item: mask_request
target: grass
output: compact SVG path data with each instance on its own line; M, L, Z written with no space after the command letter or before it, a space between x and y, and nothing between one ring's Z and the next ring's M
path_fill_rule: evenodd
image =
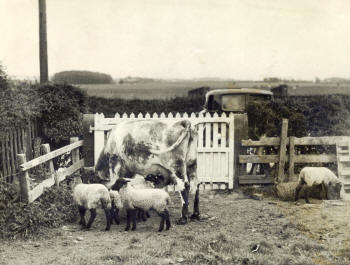
M309 208L295 206L289 202L281 202L290 212L282 214L275 201L250 199L242 194L232 193L202 192L200 196L200 207L203 219L199 222L190 222L185 226L175 225L175 221L179 216L180 210L179 206L180 200L177 194L172 195L173 204L170 210L171 220L173 225L169 231L157 232L157 228L159 224L159 216L151 212L151 218L144 222L139 223L136 231L125 232L125 215L120 226L113 225L110 232L102 231L105 223L103 214L98 213L96 220L90 231L81 231L57 233L53 236L38 240L43 248L30 248L29 242L21 242L3 245L0 250L3 256L12 255L19 260L31 260L36 264L75 264L82 265L99 264L103 265L122 264L130 265L143 264L238 264L278 265L283 264L299 265L304 264L345 264L350 261L345 247L340 248L336 254L329 252L330 247L328 242L321 242L316 239L310 239L307 235L311 228L305 225L301 218L300 212ZM289 221L291 216L298 216L299 223ZM320 215L319 211L315 211L311 221ZM81 241L73 241L77 237L82 237Z

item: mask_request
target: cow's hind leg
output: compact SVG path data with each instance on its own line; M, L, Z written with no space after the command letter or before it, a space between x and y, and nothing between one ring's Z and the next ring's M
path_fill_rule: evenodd
M191 217L192 220L200 220L199 203L199 188L200 184L198 184L196 188L195 196L194 201L194 206L193 213Z
M178 220L177 224L182 225L183 225L187 223L188 215L188 205L189 189L190 187L188 183L185 183L185 187L183 191L181 191L182 205L182 215L180 219Z

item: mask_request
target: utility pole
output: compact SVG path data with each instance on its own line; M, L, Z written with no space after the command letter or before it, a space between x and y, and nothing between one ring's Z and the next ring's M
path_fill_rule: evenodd
M46 0L39 0L39 45L40 67L40 84L48 82L48 66L47 45L47 37L46 16Z

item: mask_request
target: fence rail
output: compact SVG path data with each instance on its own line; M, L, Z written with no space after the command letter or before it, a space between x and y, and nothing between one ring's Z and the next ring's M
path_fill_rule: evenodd
M0 138L0 179L8 180L11 176L16 175L19 171L18 165L16 159L16 155L22 153L26 154L27 160L32 158L33 141L38 135L38 125L36 121L30 121L27 126L19 128L13 128L3 133L5 135Z
M347 163L350 163L350 146L349 148L350 137L346 136L307 137L298 138L293 136L289 137L286 136L286 132L288 127L288 122L286 119L282 126L282 130L281 137L277 137L263 138L257 141L249 140L242 140L241 142L243 147L251 147L260 148L273 146L279 148L279 154L263 154L241 155L239 157L239 162L243 164L250 163L254 164L259 163L263 164L268 163L278 163L278 176L279 181L283 182L287 180L284 173L285 167L285 163L288 163L288 170L289 180L295 179L295 164L326 163L337 163L338 169L338 176L343 180L346 190L350 189L350 170L348 173L348 167ZM308 154L298 154L294 151L296 146L336 146L336 153ZM269 176L263 175L244 175L239 176L240 184L260 184L273 183L273 179Z
M42 149L45 154L42 156L26 162L26 158L25 154L18 154L17 158L20 170L19 178L20 186L21 197L22 201L29 203L34 201L44 192L45 188L49 188L55 184L57 185L67 177L84 166L84 159L79 159L79 148L83 146L83 141L81 140L79 141L77 137L73 137L75 138L71 138L71 144L51 152L48 144L42 145ZM48 178L43 181L32 189L30 189L29 175L28 171L33 168L46 162L50 173ZM69 167L61 171L55 171L53 165L52 159L61 155L68 152L71 152L72 160L73 164Z

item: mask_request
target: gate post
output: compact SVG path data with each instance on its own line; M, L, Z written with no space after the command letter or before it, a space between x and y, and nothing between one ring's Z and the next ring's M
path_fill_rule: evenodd
M104 140L105 142L104 130L99 126L104 118L104 114L103 113L99 114L97 112L94 117L94 161L94 166L96 165L99 157L104 148Z
M239 155L241 152L242 147L241 146L241 141L244 139L248 139L248 118L247 113L242 113L244 114L234 114L234 163L233 161L234 167L234 189L238 188L239 186L239 178L241 166L239 162Z
M94 165L94 131L90 132L90 127L94 126L94 114L84 114L83 117L83 135L84 143L82 151L82 156L84 160L85 167L93 167Z

